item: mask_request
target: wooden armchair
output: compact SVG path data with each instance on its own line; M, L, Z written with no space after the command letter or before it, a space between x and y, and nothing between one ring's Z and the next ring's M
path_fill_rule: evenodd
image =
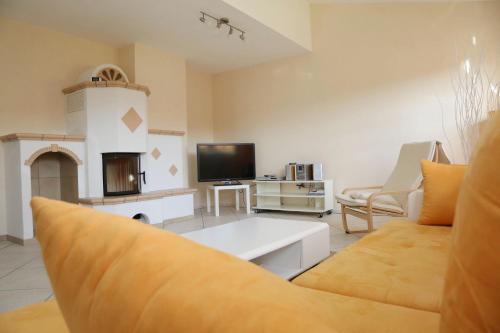
M381 190L373 193L366 199L366 206L351 206L341 203L341 210L343 227L346 233L372 232L374 230L373 225L373 218L374 214L379 214L397 217L406 217L408 213L406 209L400 211L395 208L391 209L388 207L377 206L374 202L375 198L385 195L408 195L415 190L395 191L382 191L383 186L372 186L368 187L346 188L341 194L348 194L349 191L366 190L372 190L376 189ZM347 214L366 220L368 226L367 230L359 230L353 231L349 230L347 220Z
M401 148L399 157L395 168L385 185L364 187L348 188L335 197L341 206L341 210L343 226L346 233L363 232L370 232L374 230L373 223L373 215L382 215L398 217L406 217L408 214L407 206L409 194L416 190L421 186L422 178L420 167L420 160L430 160L443 163L449 163L440 143L436 141L405 144ZM348 228L347 214L354 216L367 221L367 229L353 231Z

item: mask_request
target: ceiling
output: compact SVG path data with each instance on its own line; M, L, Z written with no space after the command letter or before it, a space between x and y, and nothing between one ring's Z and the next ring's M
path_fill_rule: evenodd
M318 4L341 3L420 3L441 2L477 2L500 1L498 0L308 0L309 3L314 4Z
M203 70L215 73L266 62L274 59L303 54L309 51L299 45L220 0L143 0L139 1L125 0L0 0L0 15L9 18L103 42L118 47L136 42L152 46L165 51L183 56L192 64ZM232 24L246 31L246 40L242 42L236 33L229 37L226 31L218 30L213 23L202 24L199 20L201 10L218 17L228 17Z

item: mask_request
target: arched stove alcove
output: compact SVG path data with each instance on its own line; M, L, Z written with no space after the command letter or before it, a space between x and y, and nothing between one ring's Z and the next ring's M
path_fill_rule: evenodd
M35 159L31 165L31 188L32 196L40 196L73 203L78 203L78 180L77 165L75 161L66 154L59 152L48 152L42 154ZM33 226L34 233L35 235L35 226Z

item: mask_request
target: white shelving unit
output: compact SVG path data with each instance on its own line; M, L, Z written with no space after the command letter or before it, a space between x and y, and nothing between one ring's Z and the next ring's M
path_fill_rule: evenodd
M283 180L263 181L253 181L256 185L256 191L255 195L257 203L252 209L257 212L264 210L291 211L297 212L316 213L321 217L326 213L329 214L333 211L333 180L303 181L289 181Z

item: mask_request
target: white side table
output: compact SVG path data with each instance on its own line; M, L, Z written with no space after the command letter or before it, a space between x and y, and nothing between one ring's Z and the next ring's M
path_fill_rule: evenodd
M207 187L207 212L211 212L211 200L210 191L214 191L214 198L215 216L219 216L219 192L226 190L235 190L235 194L236 210L239 210L239 190L245 190L245 199L247 214L250 214L250 185L246 184L240 185L230 185L214 186L214 185Z

